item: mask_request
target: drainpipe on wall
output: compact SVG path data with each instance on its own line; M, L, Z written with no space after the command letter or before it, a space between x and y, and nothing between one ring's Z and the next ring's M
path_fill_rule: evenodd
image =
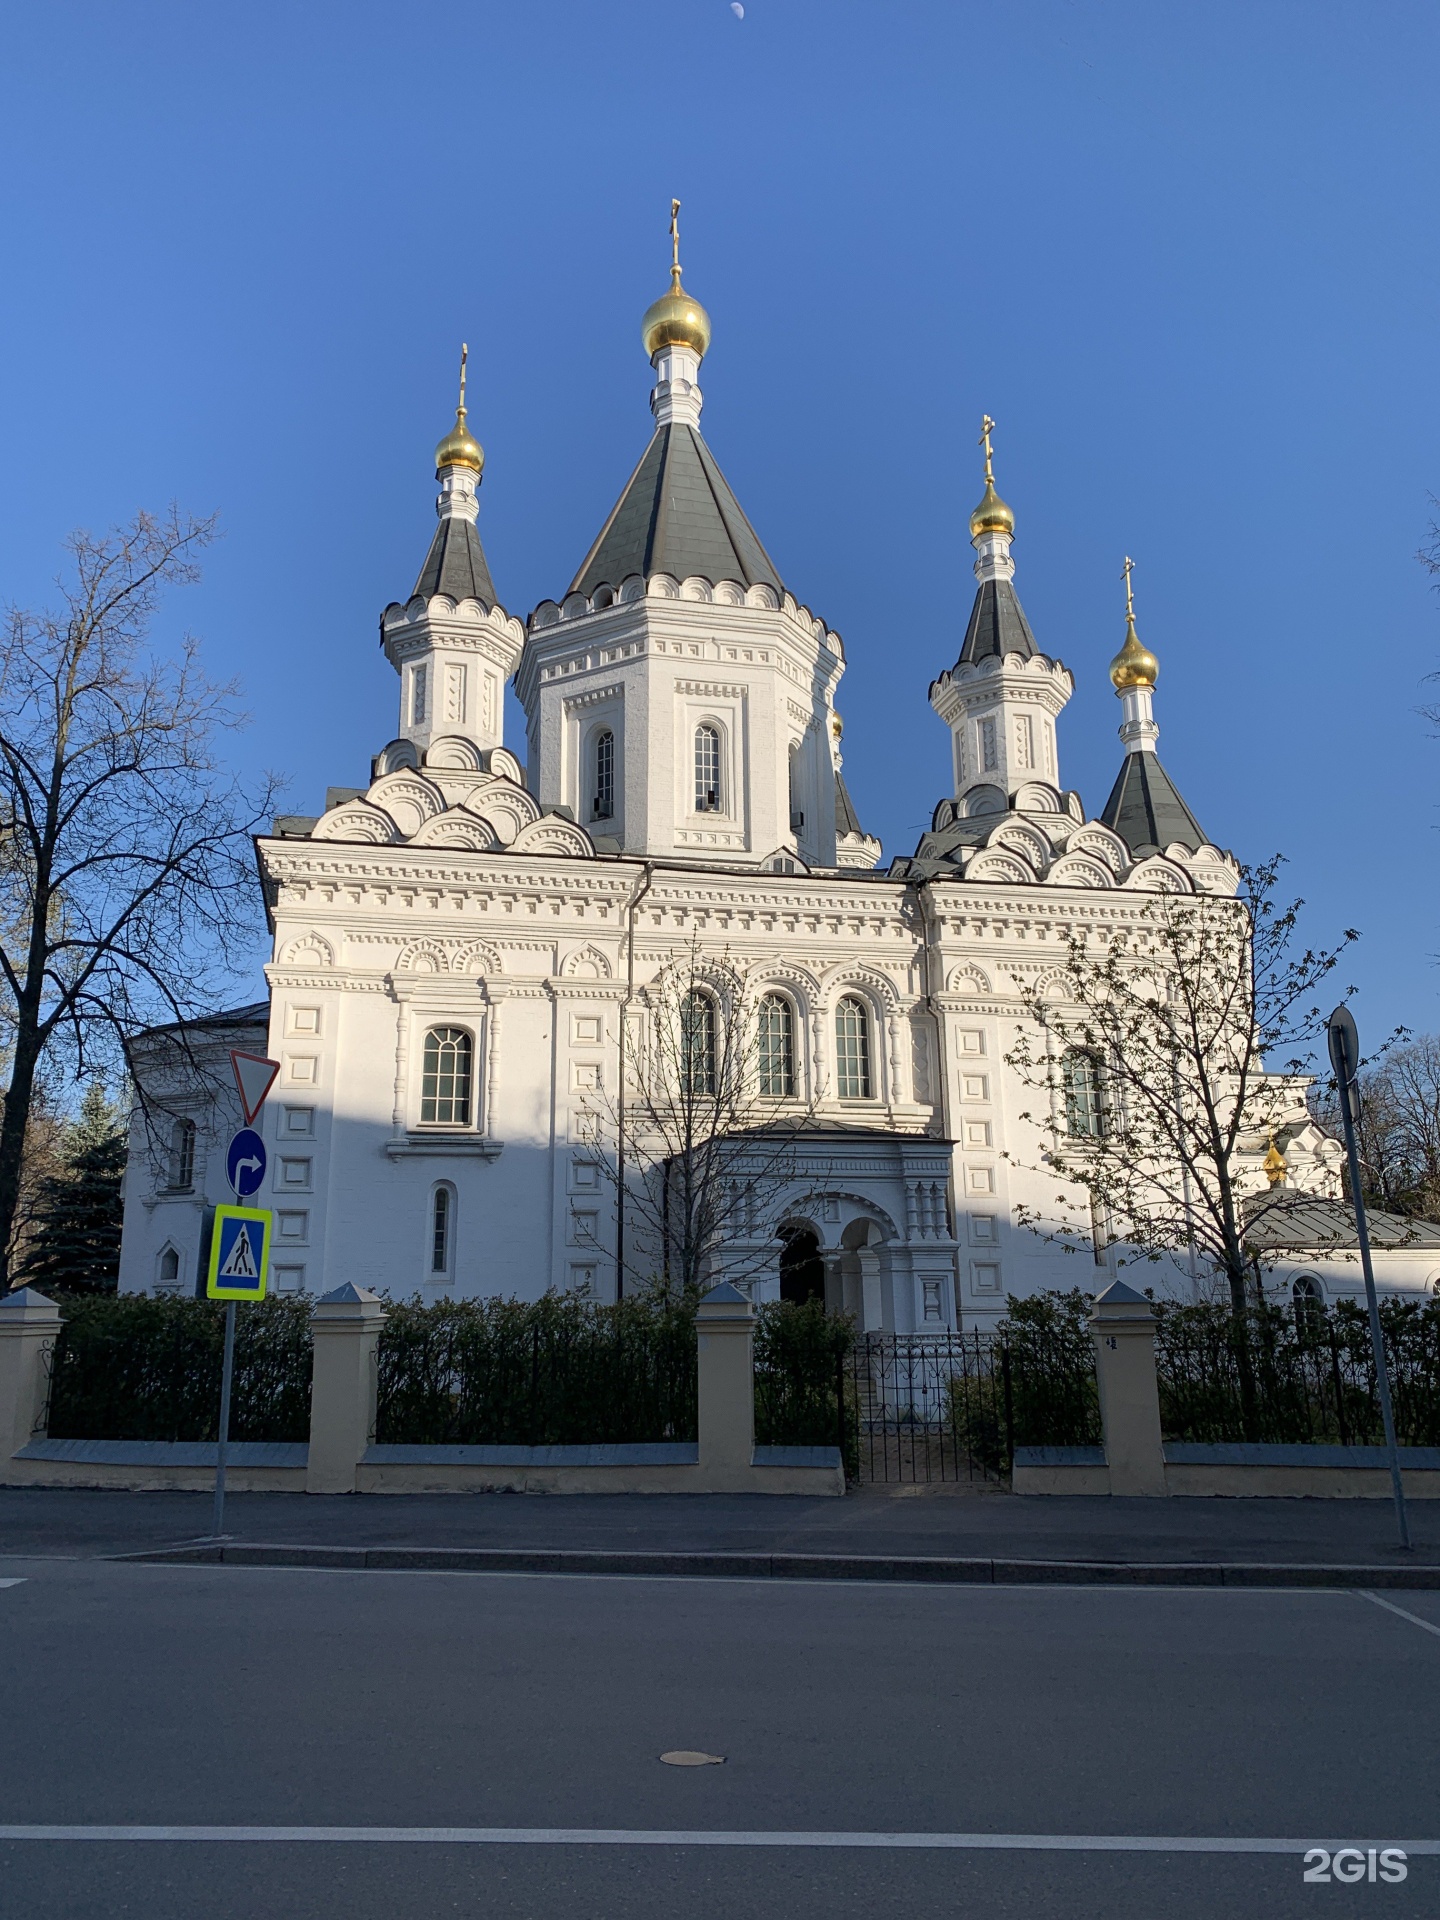
M643 876L627 902L626 967L626 993L620 1009L618 1037L617 1134L616 1158L617 1176L616 1202L616 1301L623 1299L623 1259L625 1219L626 1043L628 1014L634 993L634 927L636 910L650 889L653 878L653 865L647 861L643 867Z

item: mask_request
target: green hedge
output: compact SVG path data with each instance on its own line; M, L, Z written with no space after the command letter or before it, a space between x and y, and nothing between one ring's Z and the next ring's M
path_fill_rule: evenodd
M1367 1310L1359 1302L1343 1300L1298 1319L1293 1308L1270 1302L1249 1308L1239 1323L1228 1303L1181 1304L1157 1301L1157 1358L1162 1426L1166 1440L1197 1442L1226 1442L1379 1444L1383 1435ZM1440 1446L1440 1302L1430 1297L1391 1297L1381 1300L1380 1313L1400 1445Z
M550 1295L532 1303L497 1299L387 1304L387 1320L380 1338L377 1442L388 1444L539 1445L693 1441L697 1433L697 1374L693 1300L640 1296L607 1305L568 1295Z
M217 1438L225 1314L221 1304L184 1298L126 1295L56 1298L64 1320L52 1361L48 1432L54 1438L178 1441L213 1441ZM305 1442L309 1437L312 1348L308 1299L271 1297L260 1303L238 1305L230 1433L231 1440Z
M759 1307L755 1339L755 1428L757 1445L841 1445L850 1474L855 1472L856 1440L853 1413L841 1420L842 1394L847 1403L854 1401L854 1385L845 1362L855 1342L854 1321L850 1315L827 1315L821 1301L773 1302Z
M949 1385L950 1421L958 1441L981 1466L993 1473L1008 1473L1015 1446L1100 1445L1101 1427L1092 1335L1088 1328L1091 1298L1079 1289L1046 1291L1026 1298L1008 1297L1006 1315L988 1340L977 1341L973 1357L967 1352L965 1368L954 1375Z

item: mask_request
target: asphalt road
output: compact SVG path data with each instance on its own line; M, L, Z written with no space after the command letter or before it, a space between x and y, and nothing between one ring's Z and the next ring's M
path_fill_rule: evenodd
M1411 1857L1403 1884L1303 1885L1300 1853L977 1846L974 1837L1285 1839L1382 1847L1440 1836L1440 1593L1388 1594L1385 1607L1350 1592L1078 1588L944 1588L813 1583L255 1570L8 1558L1 1568L0 1647L0 1826L528 1829L533 1841L0 1839L0 1911L10 1920L137 1915L156 1920L462 1915L821 1920L895 1910L914 1920L946 1915L1237 1917L1440 1911L1440 1853ZM972 1836L966 1846L561 1843L558 1830L601 1832ZM724 1765L679 1770L658 1759L676 1747L724 1755Z

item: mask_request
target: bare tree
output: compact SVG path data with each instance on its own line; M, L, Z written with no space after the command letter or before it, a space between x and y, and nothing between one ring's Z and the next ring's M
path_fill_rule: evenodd
M22 1200L27 1135L43 1066L49 1083L129 1071L132 1036L149 1023L185 1019L206 1008L253 949L258 899L250 840L276 796L272 780L250 793L218 766L215 737L240 723L233 687L210 684L198 665L196 642L187 637L175 662L153 657L145 642L163 587L197 579L196 555L213 539L214 521L189 519L173 509L98 538L81 531L66 542L70 563L54 611L8 611L0 656L0 1031L8 1073L0 1131L0 1294L10 1287Z
M1369 1204L1415 1218L1440 1221L1440 1036L1425 1035L1388 1049L1378 1063L1359 1075L1360 1105L1359 1145L1366 1200ZM1310 1104L1319 1123L1337 1133L1341 1123L1334 1086L1327 1083L1316 1087Z
M596 1250L618 1253L622 1275L672 1291L748 1279L773 1260L777 1249L767 1221L782 1199L803 1207L807 1194L795 1192L803 1173L813 1181L822 1174L801 1151L801 1137L814 1123L814 1099L802 1098L794 1009L779 994L752 994L729 954L707 955L692 943L637 995L631 1011L625 1087L593 1098L589 1110L603 1171L624 1215L623 1248ZM624 1163L612 1146L624 1128Z
M1290 1192L1257 1181L1260 1158L1296 1105L1290 1075L1301 1072L1324 1017L1314 996L1356 934L1350 929L1335 948L1294 950L1301 900L1282 908L1274 901L1279 857L1257 868L1243 868L1239 896L1156 895L1130 927L1073 936L1054 998L1039 990L1027 998L1029 1021L1008 1058L1030 1087L1049 1096L1046 1109L1026 1115L1049 1139L1042 1161L1062 1178L1052 1214L1028 1211L1024 1224L1069 1244L1124 1245L1144 1259L1184 1254L1224 1279L1236 1314L1243 1317L1255 1259L1248 1240L1268 1214L1291 1205Z

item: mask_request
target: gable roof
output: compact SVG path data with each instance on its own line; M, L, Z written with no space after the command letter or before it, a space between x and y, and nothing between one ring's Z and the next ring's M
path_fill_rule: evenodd
M440 519L412 596L428 599L436 595L445 595L457 603L468 598L478 599L489 611L499 603L476 525L458 516Z
M629 576L664 573L678 579L699 575L713 584L729 579L751 586L763 583L783 592L781 576L750 524L698 430L673 423L658 428L568 591L589 594L602 584L617 586Z
M1180 842L1196 852L1208 840L1154 752L1133 750L1126 758L1109 797L1099 816L1100 822L1120 835L1135 855L1148 850L1161 850L1172 842Z

